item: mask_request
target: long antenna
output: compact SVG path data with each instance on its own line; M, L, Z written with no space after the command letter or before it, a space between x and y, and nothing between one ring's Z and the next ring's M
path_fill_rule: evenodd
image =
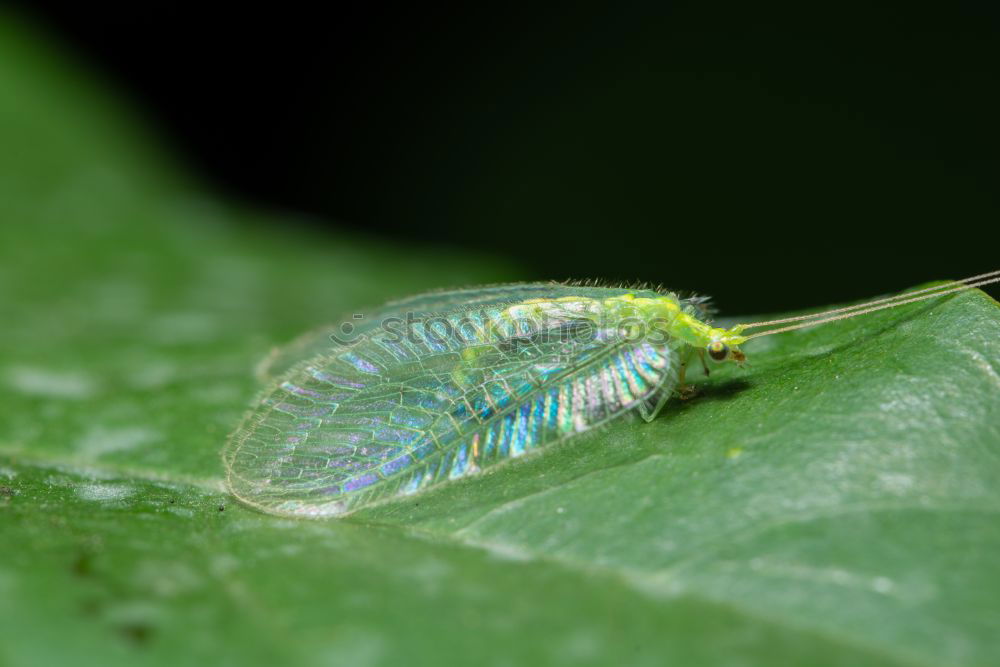
M759 322L743 325L743 330L760 327L821 318L838 313L864 309L869 307L888 302L911 298L917 295L932 292L936 292L953 287L953 283L948 283L911 292L907 292L859 304L829 310L817 313ZM1000 269L990 272L963 279L955 282L966 284L1000 275Z
M791 322L801 322L790 326L772 329L747 336L746 340L758 337L785 332L853 317L910 303L918 302L951 293L962 291L1000 282L1000 269L961 280L956 287L953 283L915 291L872 301L862 304L830 310L810 315L787 318L743 325L743 329Z

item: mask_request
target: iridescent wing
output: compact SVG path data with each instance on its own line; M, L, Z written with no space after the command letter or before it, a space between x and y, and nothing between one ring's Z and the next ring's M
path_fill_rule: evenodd
M598 326L581 312L581 302L552 303L545 321L511 321L504 305L452 309L398 331L386 323L369 330L353 346L332 348L297 365L280 378L234 435L225 455L230 489L245 502L273 513L310 516L334 516L401 494L412 493L449 479L457 479L584 431L637 407L653 412L677 382L678 355L673 342L658 344L626 339L613 321Z

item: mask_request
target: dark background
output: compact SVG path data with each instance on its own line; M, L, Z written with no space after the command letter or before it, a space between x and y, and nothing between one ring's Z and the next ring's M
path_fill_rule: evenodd
M567 4L523 9L475 4L456 6L333 5L308 11L291 5L228 9L153 3L102 11L91 4L43 10L25 5L22 9L70 44L78 56L116 83L200 177L220 192L252 204L304 213L305 224L347 226L396 240L442 243L509 256L526 269L520 279L578 277L649 280L713 294L727 312L762 312L860 298L939 278L957 278L996 268L1000 139L1000 28L996 12L971 4L868 6L631 3L596 8Z

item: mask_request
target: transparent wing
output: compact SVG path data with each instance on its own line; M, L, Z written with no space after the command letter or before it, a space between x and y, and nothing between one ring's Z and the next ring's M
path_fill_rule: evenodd
M589 429L670 391L676 385L677 353L670 345L623 339L613 322L600 329L569 304L543 322L511 322L501 307L456 311L414 325L402 334L389 327L377 327L355 345L319 355L289 372L263 399L231 441L226 457L230 485L235 495L253 505L274 513L316 516L336 515L400 494L411 493L449 479L459 478Z
M596 298L631 292L637 294L655 295L655 291L619 288L582 287L543 282L539 283L520 283L437 291L416 295L392 302L371 313L345 315L341 321L323 325L306 333L284 346L277 348L257 366L257 375L262 381L273 380L296 365L345 343L349 344L378 328L387 318L404 320L408 317L424 317L428 315L495 305L521 302L532 298L557 298L567 296L590 296Z

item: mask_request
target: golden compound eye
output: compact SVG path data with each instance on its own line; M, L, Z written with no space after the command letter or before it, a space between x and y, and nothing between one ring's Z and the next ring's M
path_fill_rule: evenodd
M723 361L728 357L730 350L726 344L720 341L712 341L707 347L708 354L714 361Z

